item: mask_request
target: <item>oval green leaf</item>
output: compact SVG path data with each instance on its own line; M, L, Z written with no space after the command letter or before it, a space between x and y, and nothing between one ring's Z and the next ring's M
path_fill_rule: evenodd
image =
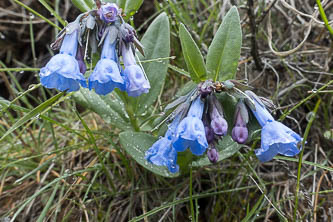
M215 36L208 50L207 61L207 66L208 74L209 78L215 81L221 81L234 78L237 70L238 62L240 55L242 40L242 35L240 23L240 18L236 7L234 5L226 15L223 20L223 21L215 35Z
M131 124L130 126L129 120L125 113L124 105L122 101L116 93L112 93L105 96L98 95L94 92L87 89L81 87L80 91L75 92L73 95L75 100L81 105L93 111L102 117L104 121L120 129L125 130L131 129Z
M203 57L197 45L184 25L185 24L180 24L179 31L179 35L183 52L183 55L188 68L188 70L190 74L193 81L198 83L199 82L206 79L206 75L207 73L206 68Z
M93 8L94 2L91 0L71 0L72 2L80 11L85 12L91 10Z
M144 47L145 57L139 56L140 60L151 60L168 57L170 54L170 32L168 16L164 13L162 13L154 20L148 28L141 41L141 42ZM166 77L169 61L170 60L161 60L157 61L142 63L143 67L150 82L151 88L148 94L144 94L137 98L134 98L132 101L136 103L136 113L140 114L146 111L148 107L154 103L161 92L161 89L164 83Z

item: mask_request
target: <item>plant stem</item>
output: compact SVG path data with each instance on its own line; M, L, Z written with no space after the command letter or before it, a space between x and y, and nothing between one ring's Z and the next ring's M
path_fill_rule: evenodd
M192 191L192 167L190 167L190 176L189 191L190 203L191 213L191 217L192 217L191 221L195 220L194 205L193 206Z
M326 16L325 12L323 8L320 0L316 0L317 6L318 4L320 14L323 21L324 22L326 27L332 36L333 39L333 30L331 26L329 25L328 20Z
M295 205L294 210L293 221L296 221L297 217L297 211L299 199L299 196L298 196L300 188L300 180L301 174L302 160L305 147L305 143L309 133L310 129L315 118L319 107L321 102L321 100L320 98L317 102L313 111L313 114L310 119L307 125L302 142L302 149L299 156L298 168L297 177L297 181L295 197Z

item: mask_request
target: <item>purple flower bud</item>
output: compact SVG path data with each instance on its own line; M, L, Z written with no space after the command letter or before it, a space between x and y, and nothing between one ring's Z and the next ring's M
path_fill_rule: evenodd
M76 55L76 59L78 62L80 71L83 75L86 71L86 65L84 61L83 51L82 47L78 47L77 53Z
M215 137L213 129L209 126L205 126L205 133L208 144L210 144L214 142Z
M240 144L244 144L248 137L248 130L246 125L248 120L248 113L247 109L242 101L241 101L237 104L236 111L236 118L235 125L232 131L232 139L236 142Z
M216 149L217 148L212 147L214 148L208 149L207 153L208 159L209 159L211 163L217 163L218 159L219 159L219 155Z
M216 135L221 136L223 136L227 134L228 128L228 124L226 120L225 120L223 116L223 112L222 108L214 94L213 93L210 97L209 95L209 106L211 122L210 125Z
M207 80L207 81L199 83L198 88L199 91L202 97L206 97L208 95L213 91L213 82L211 80Z
M123 40L127 43L129 43L134 42L135 34L135 29L134 31L133 27L126 23L125 23L120 26L120 30L122 37Z
M211 127L216 135L222 136L226 135L228 129L228 125L226 120L224 119L222 113L221 115L215 106L213 106L213 110L211 112Z
M240 144L244 144L248 137L248 130L245 123L242 118L240 114L240 112L238 112L237 116L236 123L232 131L232 139L236 142Z
M99 8L98 13L100 17L100 19L106 23L110 23L116 21L117 19L119 9L117 5L113 3L107 3L103 5L102 5L100 9Z
M98 37L101 38L102 38L103 34L105 30L105 26L104 25L102 26L101 27L98 33Z

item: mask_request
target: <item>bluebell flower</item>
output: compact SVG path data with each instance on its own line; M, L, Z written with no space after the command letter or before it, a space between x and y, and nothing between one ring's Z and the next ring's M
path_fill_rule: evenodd
M116 88L124 89L125 85L125 82L119 71L118 60L116 50L116 40L112 44L110 38L112 34L110 30L105 39L100 59L96 65L93 72L90 76L88 80L90 90L94 88L97 94L105 95L111 92Z
M208 146L207 140L206 138L204 125L202 121L202 116L204 108L204 104L201 100L200 96L192 102L190 109L187 115L180 123L177 129L175 139L173 143L175 150L179 152L184 151L188 148L190 148L191 152L196 155L202 155L206 150Z
M77 30L65 35L62 45L60 49L60 53L52 57L48 63L40 70L40 80L43 86L47 88L54 88L63 91L67 90L68 92L75 91L79 90L80 84L84 87L86 87L86 80L80 71L78 62L75 58L77 52L78 38L78 30Z
M143 71L139 65L137 65L134 56L132 49L128 43L128 45L124 44L122 44L122 52L123 60L125 68L123 72L123 75L125 79L126 83L126 90L128 95L134 97L140 96L143 93L148 93L150 88L150 84Z
M175 131L180 119L180 115L178 115L168 128L168 129L164 137L162 137L157 141L147 150L145 154L145 158L148 162L158 166L166 166L171 173L176 173L179 171L179 167L177 164L177 151L173 148L172 143L173 140L175 135Z
M117 19L119 9L117 5L114 3L107 3L105 4L104 4L99 8L98 13L100 17L100 19L106 23L110 23L116 21Z
M298 144L303 140L300 136L289 128L281 123L275 120L265 107L264 105L258 102L256 98L252 97L255 105L255 110L251 109L258 122L262 126L261 137L261 148L254 151L261 162L271 161L275 155L279 154L289 156L294 156L299 153Z

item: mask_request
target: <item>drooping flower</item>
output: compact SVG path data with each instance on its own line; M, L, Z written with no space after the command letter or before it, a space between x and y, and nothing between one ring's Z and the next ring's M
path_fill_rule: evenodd
M210 109L211 127L216 135L221 136L223 136L227 134L228 128L228 124L226 120L225 120L223 116L223 112L222 108L217 99L215 96L216 95L212 95L210 96L209 97L210 105Z
M175 150L179 152L184 151L188 148L190 148L191 152L196 155L202 155L207 149L208 145L205 133L205 129L202 120L201 121L204 107L204 104L201 99L199 95L192 103L187 115L180 123L177 129L175 139L173 143Z
M147 150L145 154L145 158L148 162L158 166L166 166L171 173L176 173L179 171L179 167L177 164L177 151L173 148L172 143L173 140L175 135L175 131L180 120L180 115L178 115L168 128L168 129L164 137L162 137L157 141Z
M122 44L122 52L123 60L125 68L123 72L123 75L126 81L126 90L128 95L134 97L140 96L143 93L148 93L150 88L150 84L148 80L146 78L140 66L136 64L135 58L131 47L130 44L124 44L126 43Z
M275 120L262 103L257 98L253 96L252 92L247 94L252 98L256 109L251 108L251 110L258 122L262 126L261 137L261 148L254 150L259 160L262 162L270 161L275 155L279 154L287 156L294 156L299 153L298 144L303 140L300 136L289 128L281 123Z
M100 17L100 19L106 23L110 23L116 21L117 19L118 14L119 10L118 6L114 3L108 3L101 5L101 6L98 11L98 13Z
M216 149L215 147L211 147L213 148L209 148L207 152L208 159L209 159L211 163L217 163L217 162L219 158L219 154Z
M232 139L236 142L240 144L241 144L245 143L248 137L248 130L246 124L247 126L248 117L248 113L247 108L246 108L244 103L243 102L239 102L236 107L236 112L235 116L236 118L234 127L232 130Z
M101 58L96 65L93 72L90 76L88 80L89 84L89 88L90 90L94 88L97 94L105 95L111 92L116 88L125 89L125 82L120 73L118 64L118 60L116 50L116 41L111 42L110 38L112 34L110 30L104 41L103 50L102 48Z
M80 71L78 62L75 58L77 53L78 39L78 31L77 29L69 33L67 33L64 38L60 49L60 53L52 57L48 63L40 70L40 80L43 86L47 88L54 88L63 91L67 90L68 92L75 91L79 90L80 84L84 87L86 87L86 80Z
M119 29L121 33L121 35L123 39L126 43L129 43L134 42L135 36L135 29L133 27L126 23L123 23L120 27Z

